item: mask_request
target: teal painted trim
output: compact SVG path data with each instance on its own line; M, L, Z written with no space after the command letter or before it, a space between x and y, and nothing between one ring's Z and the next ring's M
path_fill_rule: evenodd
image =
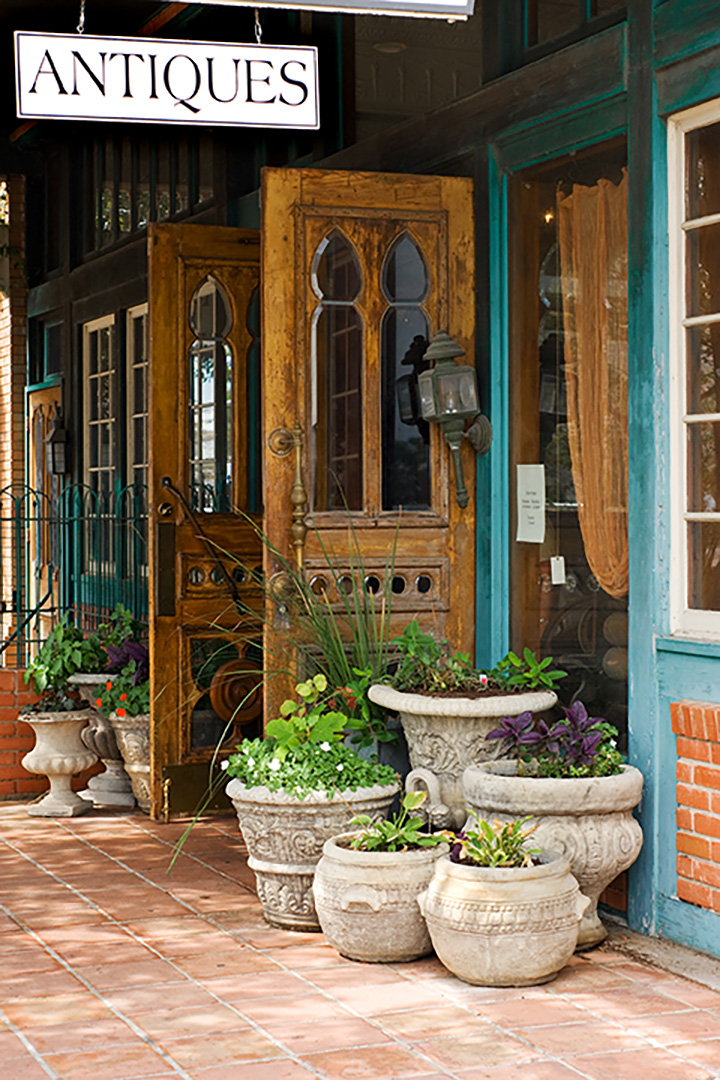
M508 232L507 177L502 174L492 149L489 158L490 247L489 255L490 263L489 273L491 306L491 416L494 438L491 468L491 498L490 503L491 525L490 561L491 565L491 602L488 639L482 666L493 666L509 649L509 611L510 607L509 556L509 355Z
M720 43L720 25L717 0L666 0L656 7L654 25L655 45L654 62L659 67L677 62L681 58L691 56Z
M658 901L658 914L657 929L658 935L689 946L720 958L720 915L702 909L669 896L661 896Z
M26 386L25 391L26 396L30 393L55 387L61 385L64 381L64 377L62 373L49 376L42 382Z
M710 653L692 656L686 653L659 651L657 657L657 683L661 706L665 705L669 717L669 703L683 699L714 702L720 702L720 661ZM674 763L671 770L674 773Z
M667 68L658 70L659 112L666 116L720 96L720 44L687 58Z
M720 659L720 642L704 642L675 638L656 638L656 646L657 652L675 653L689 656L708 657Z
M575 150L596 144L600 140L625 133L627 126L627 97L623 88L620 93L608 99L592 102L568 115L564 113L548 121L535 121L532 125L504 133L497 143L500 168L513 171L530 167Z

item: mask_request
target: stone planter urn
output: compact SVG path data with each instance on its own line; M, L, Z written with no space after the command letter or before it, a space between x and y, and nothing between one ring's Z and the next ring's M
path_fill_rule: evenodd
M314 872L327 840L345 831L356 814L383 816L398 791L398 784L378 785L345 791L329 799L324 791L311 791L303 800L283 791L271 791L265 787L248 787L235 778L226 785L226 791L236 810L240 828L249 852L248 864L256 876L258 894L266 920L274 926L303 931L316 931L320 929L312 892Z
M581 923L577 945L578 949L590 948L602 941L608 933L596 913L599 895L613 879L635 861L641 849L643 840L641 827L631 812L641 799L643 776L635 767L624 766L622 772L614 776L564 779L517 776L515 761L497 761L467 768L463 781L467 808L482 818L505 821L533 815L532 824L538 824L532 839L541 848L556 851L566 856L582 892L590 901Z
M105 771L91 778L86 789L78 794L82 797L99 806L133 808L136 801L132 791L131 781L125 769L111 724L94 706L108 680L115 679L115 674L95 673L77 673L68 679L69 685L78 691L79 695L92 708L91 720L81 734L82 740L88 749L95 753L105 767Z
M151 810L150 767L150 714L142 714L131 716L118 717L116 713L111 713L109 719L126 771L129 776L133 794L140 809L148 815Z
M437 859L449 853L449 845L394 852L352 850L348 845L353 833L327 840L316 870L313 890L318 919L326 940L342 955L354 960L385 963L410 961L432 953L432 944L417 902L418 895L426 889L433 875Z
M517 868L487 868L451 862L448 856L438 860L430 886L417 898L438 958L457 977L471 984L487 986L528 986L551 981L565 965L575 949L581 915L588 902L580 892L566 858L555 853L545 851L537 865Z
M81 732L91 718L89 710L73 711L23 714L22 719L32 727L36 737L36 746L22 758L22 766L30 772L47 776L50 782L50 790L44 798L28 807L28 814L32 816L55 817L73 817L88 813L93 807L92 803L79 797L71 788L71 777L94 764L98 757L81 742Z
M467 816L462 787L462 773L468 765L494 760L501 753L499 742L486 742L485 736L498 725L499 719L506 716L517 716L526 711L537 713L545 711L557 703L557 695L552 691L539 691L520 694L487 696L482 698L440 697L400 692L384 685L376 684L370 687L368 695L373 702L398 714L408 744L411 770L406 779L406 791L425 790L429 796L422 810L433 828L462 828Z

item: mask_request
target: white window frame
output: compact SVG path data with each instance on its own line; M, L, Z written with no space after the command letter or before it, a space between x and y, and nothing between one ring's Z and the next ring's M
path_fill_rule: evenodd
M126 310L126 356L125 360L127 396L127 451L126 474L128 484L134 483L136 474L140 469L144 470L146 487L147 486L149 459L148 445L149 427L149 344L148 340L149 328L147 320L145 330L146 340L144 361L138 365L134 350L135 340L133 331L135 320L144 317L149 318L149 303L145 302ZM141 414L134 412L134 369L141 366L145 370L145 412ZM134 420L143 418L145 423L145 459L142 463L135 460Z
M686 135L693 130L720 122L720 98L672 116L668 123L668 182L669 224L670 406L671 550L670 571L670 608L671 632L677 635L720 638L720 611L690 608L688 602L689 569L688 558L687 525L689 521L720 521L720 513L697 513L687 511L687 429L697 415L687 413L686 344L686 327L716 320L712 317L686 318L686 270L685 237L688 227L685 215L686 180ZM720 223L720 213L691 221L707 224ZM720 414L702 414L702 421L720 420Z
M83 383L84 391L83 410L85 419L84 428L83 482L89 488L93 488L91 473L109 472L113 483L117 472L117 460L116 445L118 416L116 412L117 346L116 334L113 332L110 336L112 351L109 372L111 392L111 414L109 418L111 458L109 466L105 469L95 468L91 470L89 463L90 457L90 434L91 422L89 416L89 392L93 385L89 369L90 343L90 334L109 327L115 329L115 315L108 315L83 324Z

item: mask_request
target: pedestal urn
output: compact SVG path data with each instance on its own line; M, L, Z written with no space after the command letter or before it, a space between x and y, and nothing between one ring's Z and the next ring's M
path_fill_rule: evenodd
M22 759L22 767L33 773L47 776L50 782L50 790L44 798L28 807L29 816L72 817L87 813L93 809L92 803L79 797L71 788L71 778L94 764L98 757L82 743L81 733L91 718L90 710L23 714L22 720L32 727L37 739L35 747Z
M96 702L107 682L116 676L102 673L78 673L69 678L69 684L77 690L81 698L91 707L92 715L87 727L81 733L82 741L88 749L95 753L105 767L105 771L91 778L86 789L79 793L81 798L89 800L95 805L111 807L132 808L135 804L130 778L125 769L112 726L108 720L94 708Z

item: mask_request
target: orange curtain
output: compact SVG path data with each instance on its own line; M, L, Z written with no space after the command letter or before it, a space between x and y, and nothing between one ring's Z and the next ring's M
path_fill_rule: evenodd
M628 466L627 331L627 173L618 186L604 179L592 187L574 186L571 195L558 197L558 217L564 321L564 346L569 442L579 519L588 565L603 589L613 597L622 597L628 593L627 487Z

